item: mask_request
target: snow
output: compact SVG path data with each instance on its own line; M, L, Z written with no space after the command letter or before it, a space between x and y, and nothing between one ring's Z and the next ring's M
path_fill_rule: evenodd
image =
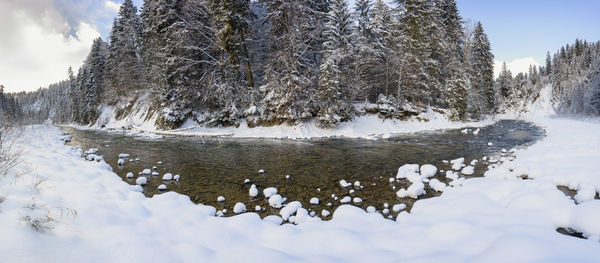
M324 217L328 217L331 213L327 210L323 209L321 212L321 216Z
M238 214L246 212L246 207L243 203L239 202L238 202L234 205L233 212L236 214Z
M166 190L167 188L168 187L164 184L162 184L158 186L157 189L160 190Z
M176 174L173 178L174 180L179 181L181 176L178 174Z
M118 159L117 164L120 165L124 165L124 162L126 162L122 159Z
M165 173L162 178L163 181L169 181L173 179L173 175L170 173Z
M366 210L368 213L374 213L376 212L376 208L372 206L368 206Z
M145 169L141 172L146 175L149 175L153 172L149 169Z
M417 174L419 170L419 165L417 164L406 164L399 167L396 177L397 179L401 179L410 177L419 174Z
M149 118L145 114L151 106L148 102L135 105L133 113L117 121L115 109L105 106L103 110L103 116L99 119L106 120L95 124L94 128L98 129L103 125L109 129L120 130L124 127L131 127L126 132L131 135L152 137L169 136L202 137L266 138L279 138L300 139L334 137L359 138L373 139L378 138L387 138L399 134L445 129L453 129L467 127L482 127L494 123L492 118L477 122L457 122L448 120L447 116L431 109L407 120L380 119L377 115L369 114L356 117L351 122L343 122L334 129L328 129L319 127L317 120L313 120L301 122L297 125L284 124L267 127L258 127L250 128L245 120L241 121L239 127L213 128L203 127L188 119L180 129L167 131L159 130L155 123L161 113L156 113Z
M263 196L264 194L265 198L269 198L274 195L277 194L278 190L276 188L272 187L268 187L263 190Z
M358 197L354 197L353 199L353 203L358 204L362 203L363 201L362 199Z
M221 196L218 196L217 199L218 202L224 202L226 200L225 197Z
M296 213L297 210L302 207L302 204L298 201L295 201L291 202L281 209L279 213L284 221L288 221L289 217Z
M133 178L134 176L135 175L131 172L129 172L126 174L126 178Z
M307 210L293 202L284 207L287 220L295 224L282 224L282 216L271 216L261 219L254 211L223 219L216 216L227 214L227 209L218 211L213 207L192 203L189 197L173 192L167 192L148 198L117 176L106 162L88 162L80 158L82 152L61 144L59 130L45 125L25 130L21 144L27 153L27 162L21 163L0 179L0 194L7 197L0 205L0 262L88 262L92 259L103 262L291 262L595 262L600 258L600 224L600 200L588 200L578 203L557 189L557 185L571 186L585 195L591 186L597 192L600 187L600 142L600 123L559 119L537 119L536 123L546 128L547 137L527 148L517 150L515 161L508 160L485 173L485 177L464 179L461 186L447 187L439 197L417 200L408 213L405 205L394 205L391 210L399 214L394 221L351 205L342 205L330 214L321 209L321 216L332 220L324 221L308 216ZM589 239L581 239L560 234L555 230L560 227L582 232ZM37 191L31 185L32 179L45 174L48 178ZM39 224L46 228L45 233L36 232L31 224ZM44 222L46 216L57 219L53 222ZM527 174L530 180L520 179L521 174Z
M319 203L319 199L315 197L311 198L309 203L313 205L318 205Z
M131 156L129 154L125 153L120 153L118 157L121 158L128 158Z

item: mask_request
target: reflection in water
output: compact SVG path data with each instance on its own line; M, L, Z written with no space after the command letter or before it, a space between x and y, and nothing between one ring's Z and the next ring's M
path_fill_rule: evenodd
M84 149L97 148L116 173L129 183L134 185L135 179L125 179L126 174L131 171L137 176L143 169L158 166L159 176L149 176L148 184L143 189L147 197L160 193L156 186L166 182L161 180L163 173L181 174L181 181L166 183L169 191L174 191L190 196L192 201L231 211L235 202L244 202L250 212L257 205L267 209L259 213L263 216L278 212L268 208L268 203L261 194L265 187L275 187L289 201L297 200L303 202L303 206L320 214L322 208L333 212L340 202L333 199L331 195L359 197L363 200L360 207L375 206L379 212L384 209L383 204L406 203L410 208L414 199L398 199L395 195L396 190L411 185L404 179L389 184L388 179L395 176L398 167L406 163L433 164L443 170L450 169L448 164L441 161L464 157L467 164L473 159L480 159L484 156L499 153L501 149L509 149L530 144L542 137L544 133L542 129L528 122L505 120L484 128L477 135L456 130L425 132L377 140L353 139L278 140L266 139L230 139L168 138L153 140L100 131L88 131L64 128L66 132L73 133L71 145L79 145ZM117 162L119 153L127 153L138 160L118 167ZM244 184L244 179L248 179L259 188L260 195L253 199L248 195L249 184ZM350 182L360 181L361 187L341 188L339 182L342 178ZM474 176L481 176L488 166L481 161L476 167ZM321 200L320 205L310 205L309 201L313 196ZM422 198L438 195L426 187L427 195ZM440 172L436 178L443 182L449 182ZM224 196L227 200L222 203L217 202L217 196ZM265 169L265 174L258 175L258 169ZM349 194L350 189L355 189L354 194ZM162 165L157 165L157 161L163 161ZM492 148L486 145L492 141Z

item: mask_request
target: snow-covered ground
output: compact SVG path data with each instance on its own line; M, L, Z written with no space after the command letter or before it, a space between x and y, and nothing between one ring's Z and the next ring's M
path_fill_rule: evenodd
M350 205L343 205L333 212L332 220L326 221L311 217L294 202L281 213L287 217L296 210L295 221L298 225L289 224L279 225L282 219L271 216L261 220L257 214L251 212L225 218L215 217L215 208L192 203L188 197L170 191L148 199L114 174L105 162L87 162L80 157L82 150L62 145L58 128L39 126L28 130L21 140L26 154L26 161L0 179L0 196L7 197L0 205L0 262L405 262L597 262L600 258L600 201L589 197L600 190L600 123L544 118L536 121L546 128L548 137L533 146L516 152L516 161L508 161L489 171L486 177L464 180L461 186L446 188L441 196L417 201L410 212L402 212L395 221L384 219L380 213L370 213ZM557 184L568 185L582 193L581 203L577 203L555 188ZM589 239L575 238L555 232L558 227L576 229ZM520 179L524 173L532 180Z
M136 107L133 113L121 120L117 120L114 116L113 107L104 107L98 122L91 127L76 127L80 128L91 128L98 129L102 127L119 131L128 128L127 133L134 135L169 135L194 137L199 136L223 136L241 138L281 138L298 139L330 137L368 138L389 137L395 134L408 133L429 130L450 129L468 127L480 127L492 124L496 121L492 118L475 122L458 122L448 120L447 116L431 109L405 121L386 119L381 119L375 114L359 116L349 122L344 122L334 129L319 128L315 120L302 122L296 125L289 125L285 124L268 127L260 127L250 128L245 121L241 122L239 127L211 128L200 126L194 121L188 120L178 129L166 131L157 129L155 124L156 116L146 119L147 106L142 105Z

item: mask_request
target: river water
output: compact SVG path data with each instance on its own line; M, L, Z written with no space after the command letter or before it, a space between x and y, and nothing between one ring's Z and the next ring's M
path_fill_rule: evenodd
M150 197L163 191L157 190L157 186L164 183L168 187L167 191L174 191L189 196L192 201L228 210L225 215L232 215L232 208L236 202L243 202L251 212L257 204L264 208L258 213L262 216L277 214L279 210L271 209L261 191L267 187L275 187L281 195L289 201L301 201L304 207L319 214L324 209L332 212L342 203L332 198L332 193L340 198L344 196L359 197L364 201L357 205L362 207L373 206L382 212L384 203L393 204L404 203L410 208L415 200L410 198L399 199L394 192L411 184L404 179L389 184L389 177L395 177L398 167L406 163L432 164L443 170L450 169L450 165L443 161L464 157L466 165L475 158L480 160L474 174L466 177L482 176L488 164L481 160L484 156L499 155L502 149L525 147L534 143L545 135L544 130L528 122L512 120L502 120L493 125L482 128L477 135L472 134L473 128L467 134L459 130L430 131L397 136L392 138L372 140L362 139L322 139L298 140L213 138L213 139L170 137L159 139L150 139L103 131L79 130L67 127L62 129L72 134L72 141L68 144L81 146L85 150L96 147L117 174L130 184L135 184L135 178L129 179L124 176L130 171L136 176L144 169L156 166L160 176L148 176L148 183L144 187L144 194ZM125 165L117 165L119 153L127 153L140 160L132 162L126 160ZM246 178L259 189L260 196L253 198L248 195L250 184L243 184ZM181 174L180 181L162 182L163 173ZM359 180L361 187L342 188L338 182L342 179L352 183ZM426 187L427 194L419 198L428 198L439 194ZM316 196L320 201L319 205L309 205L309 199ZM449 182L441 172L435 177L444 182ZM226 202L217 202L217 196L225 196ZM257 173L261 168L266 172L261 175ZM488 142L492 142L493 146L488 146ZM355 192L350 194L352 188Z

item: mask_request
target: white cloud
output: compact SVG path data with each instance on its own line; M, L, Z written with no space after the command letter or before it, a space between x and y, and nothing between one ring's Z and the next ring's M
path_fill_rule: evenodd
M71 65L76 71L89 52L93 39L100 36L96 28L89 23L81 22L74 26L68 24L65 18L56 9L53 4L53 0L34 0L12 1L0 1L0 33L3 37L0 43L0 84L3 84L8 92L21 91L30 91L66 79L66 70Z
M526 58L521 58L513 60L509 62L506 62L507 68L512 72L513 76L521 72L524 73L528 73L530 64L531 65L538 66L540 65L534 58L530 57L524 57ZM494 63L494 77L498 77L502 68L502 64L506 61L502 61L496 60Z
M106 0L105 3L105 7L106 7L111 10L115 13L118 13L120 9L121 5L122 4L118 3L108 0Z

